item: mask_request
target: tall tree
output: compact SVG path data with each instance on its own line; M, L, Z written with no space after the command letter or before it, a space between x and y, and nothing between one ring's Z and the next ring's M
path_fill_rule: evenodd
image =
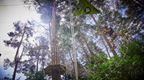
M10 38L10 40L4 40L4 44L5 42L7 46L10 46L14 48L17 48L16 53L14 59L14 65L15 63L14 70L12 80L15 80L16 76L16 75L18 64L20 60L22 55L23 55L24 49L25 48L24 41L25 41L30 37L33 35L31 26L32 26L29 22L25 23L23 23L19 21L15 23L14 24L15 31L13 32L9 32L8 35ZM20 49L23 48L23 49L20 54Z

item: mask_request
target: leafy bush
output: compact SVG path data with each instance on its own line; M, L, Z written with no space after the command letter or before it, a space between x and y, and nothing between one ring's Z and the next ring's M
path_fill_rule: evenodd
M89 79L87 80L143 80L144 70L144 64L143 66L144 60L144 53L143 49L144 45L137 41L134 41L128 44L122 45L120 49L122 56L115 56L109 59L104 58L106 57L97 56L97 55L92 57L91 60L92 60L88 67L89 71L90 69L89 75ZM103 58L103 62L99 63L93 63L96 62L101 61ZM93 57L97 58L98 59L93 59ZM101 59L98 58L101 57Z
M45 77L45 76L43 72L42 71L38 71L40 72L26 74L27 78L26 80L47 80L43 78Z

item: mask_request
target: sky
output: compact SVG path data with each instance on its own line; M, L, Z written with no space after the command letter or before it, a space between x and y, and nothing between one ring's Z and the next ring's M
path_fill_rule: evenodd
M37 14L35 10L33 8L29 9L28 6L24 5L23 1L21 0L0 0L0 53L2 54L0 58L0 73L1 73L4 71L1 69L3 65L3 60L6 58L11 58L9 59L13 60L14 56L16 50L12 48L8 47L5 46L3 42L3 40L7 40L9 39L7 35L7 33L13 30L13 22L19 21L19 20L23 21L30 20L35 20L39 21L40 19L39 14ZM6 72L4 73L8 73L10 72Z
M2 73L6 75L8 75L9 72L7 72L13 70L11 69L10 69L6 72L5 71L1 69L3 65L3 60L7 58L11 59L12 61L14 58L15 52L16 50L12 48L8 47L5 46L3 42L3 40L5 40L9 39L7 35L7 33L13 30L13 22L15 22L21 20L21 21L32 20L40 21L40 15L36 13L36 12L33 8L29 9L28 6L24 5L23 1L21 0L0 0L0 52L2 55L0 58L0 75L1 77ZM94 23L92 19L92 21L86 23L91 24L90 22ZM5 73L3 73L4 71Z

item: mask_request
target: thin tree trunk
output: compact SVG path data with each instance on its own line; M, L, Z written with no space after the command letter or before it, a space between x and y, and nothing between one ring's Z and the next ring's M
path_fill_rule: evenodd
M37 65L36 72L38 72L38 71L39 65L38 67L39 59L39 55L37 55ZM38 54L40 54L40 50L39 48Z
M110 49L113 54L113 55L117 55L117 54L114 49L109 40L108 38L107 40L107 38L104 34L103 37ZM96 20L94 16L92 14L91 16L93 19L96 24Z
M107 46L105 43L104 39L102 38L101 37L104 47L105 45L106 51L109 57L111 57Z
M87 42L87 41L84 35L82 33L81 36L81 40L82 38L81 43L83 39L83 44L85 44L88 51L91 57L92 54L93 56L94 54L94 53L91 49L88 43Z
M114 56L117 55L117 54L114 49L110 42L107 38L106 36L103 36L105 40L107 43L107 44L109 47Z
M37 65L36 72L38 72L38 63L39 59L37 59Z
M77 52L75 46L75 41L74 30L74 26L71 25L72 21L72 14L70 17L70 24L71 28L72 40L72 51L74 64L75 75L75 79L78 80L78 72L77 59ZM70 11L70 15L72 13L72 9L71 4L72 4L71 0L69 0L69 5L71 9Z
M12 80L15 80L16 76L16 73L18 65L18 61L16 59L15 64L15 66L13 74L13 76Z
M74 45L75 41L73 39L73 50L72 48L74 61L75 72L76 80L78 80L78 71L77 58L77 54L76 49Z
M15 65L13 75L12 80L15 80L16 76L16 73L18 65L19 59L18 58L19 50L23 40L25 32L25 28L24 26L24 31L22 35L22 37L20 41L20 43L17 49L16 54L14 59Z
M19 62L21 60L24 53L24 47L22 51L22 52L19 58Z
M94 55L93 51L91 50L87 42L87 41L83 35L82 36L82 37L84 41L85 45L86 43L87 48L92 56L93 55Z
M69 52L69 55L72 62L73 67L73 71L75 69L74 62L72 58L71 52Z
M53 0L53 4L52 15L52 23L51 21L52 25L51 27L52 29L51 30L52 34L51 38L52 36L52 46L51 44L52 48L51 47L52 50L52 63L55 64L57 63L57 58L56 60L57 55L56 50L56 18L55 20L56 16L56 8L55 4L56 6L56 2L57 1Z
M80 39L79 42L82 46L81 47L83 50L85 54L87 59L89 60L87 61L91 61L89 59L90 56L88 55L88 51L86 50L82 41Z

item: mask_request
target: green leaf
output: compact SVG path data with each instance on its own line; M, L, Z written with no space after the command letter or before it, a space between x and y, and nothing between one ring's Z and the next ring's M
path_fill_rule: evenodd
M86 0L79 0L79 2L76 6L74 13L75 16L78 16L86 14L94 14L101 13L99 12L101 11L96 8Z

